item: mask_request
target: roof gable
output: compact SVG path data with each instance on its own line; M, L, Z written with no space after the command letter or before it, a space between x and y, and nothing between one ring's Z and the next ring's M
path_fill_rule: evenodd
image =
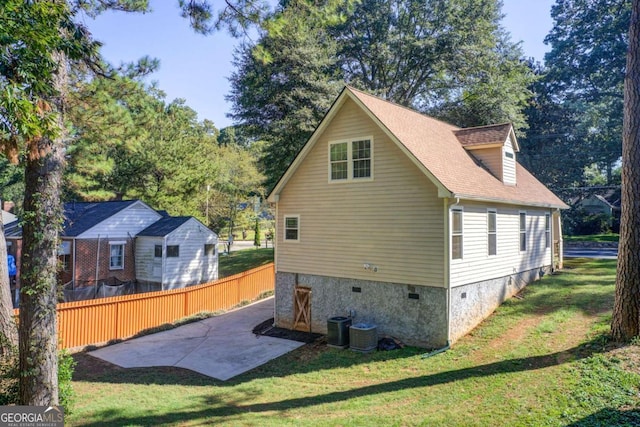
M64 217L63 230L60 236L69 237L77 237L97 226L126 209L136 206L147 208L149 211L154 212L148 205L139 200L128 200L126 201L83 202L70 202L64 204ZM161 214L157 214L159 218Z
M352 99L390 138L436 186L440 197L444 197L490 201L523 205L545 206L563 208L567 207L564 203L520 165L516 163L517 186L505 185L475 160L455 134L462 129L407 108L381 99L349 87L345 87L332 106L330 110L269 195L269 201L275 202L283 188L344 104L346 99ZM504 136L503 144L513 133L512 125L502 124L472 131L467 133L470 140L484 142ZM512 136L516 150L515 136Z

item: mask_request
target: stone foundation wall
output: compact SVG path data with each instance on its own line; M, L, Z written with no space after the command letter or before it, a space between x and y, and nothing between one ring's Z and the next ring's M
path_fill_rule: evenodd
M275 322L277 327L292 328L294 316L294 290L297 285L311 288L311 332L327 333L327 320L332 317L353 315L353 323L364 322L376 324L379 336L389 335L399 339L406 344L429 348L443 347L447 343L446 310L447 289L441 288L339 278L301 274L278 272L276 276L275 297Z
M499 278L456 287L451 290L450 338L452 343L468 333L487 317L503 302L517 293L528 284L551 272L551 265L531 270Z

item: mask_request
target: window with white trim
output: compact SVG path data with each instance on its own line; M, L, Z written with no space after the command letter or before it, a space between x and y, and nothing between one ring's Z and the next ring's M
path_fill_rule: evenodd
M546 212L545 217L545 248L550 248L551 244L551 227L550 214Z
M497 255L497 211L493 210L489 210L487 213L487 227L488 249L488 256Z
M59 247L58 251L58 255L59 263L61 270L67 272L70 270L71 260L71 241L62 241Z
M523 252L527 250L527 229L526 225L527 221L526 214L525 212L520 212L519 215L519 250Z
M161 245L154 245L154 258L162 258L163 254L163 246Z
M284 223L285 224L284 231L284 241L299 241L299 224L300 226L299 216L284 216Z
M463 211L460 209L453 209L451 212L451 255L452 259L462 259L463 255Z
M373 150L371 137L347 141L333 142L329 144L329 180L334 182L364 179L369 179L373 177L372 168Z
M109 246L110 247L109 252L110 261L109 268L111 270L120 270L124 269L124 243L118 243L110 243Z

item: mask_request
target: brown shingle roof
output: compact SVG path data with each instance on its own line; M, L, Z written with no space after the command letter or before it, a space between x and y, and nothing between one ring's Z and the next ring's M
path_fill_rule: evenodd
M486 145L503 144L507 139L511 131L512 127L511 123L505 123L503 124L491 125L478 127L466 128L454 131L454 133L460 142L464 147L469 148Z
M527 205L568 208L563 202L518 163L516 167L516 186L506 185L478 164L464 148L456 135L461 129L412 110L378 98L347 86L344 90L361 104L411 155L430 172L440 185L450 192L453 197ZM494 135L492 131L482 135ZM507 125L498 125L497 128Z

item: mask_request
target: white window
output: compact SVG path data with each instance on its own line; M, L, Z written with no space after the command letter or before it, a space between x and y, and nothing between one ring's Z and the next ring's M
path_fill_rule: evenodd
M487 223L488 245L488 255L492 256L497 254L497 212L494 210L489 210L487 213Z
M70 270L71 258L71 241L62 241L58 249L58 257L61 270L66 272Z
M461 209L455 209L451 211L451 253L452 259L462 259L463 255L463 213Z
M551 229L550 214L548 213L546 214L545 215L545 248L550 248L551 244Z
M526 214L525 212L519 212L519 247L520 251L526 251L527 247L527 229L526 225L527 221Z
M372 169L373 149L371 137L349 141L333 142L329 144L329 180L334 182L364 179L369 179L373 177Z
M110 270L119 270L124 269L124 243L115 242L109 244L110 248L109 254L110 258Z
M284 231L284 241L299 241L299 216L284 216L284 223L285 224Z

